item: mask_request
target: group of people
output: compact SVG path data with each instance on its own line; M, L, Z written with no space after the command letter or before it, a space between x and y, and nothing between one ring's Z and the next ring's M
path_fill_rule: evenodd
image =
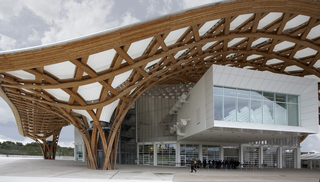
M206 168L208 165L208 168L217 169L237 169L240 163L239 161L233 160L221 160L217 161L213 160L212 161L210 160L207 162L205 158L202 163L200 159L199 159L195 161L192 157L191 159L191 172L195 171L196 173L196 168L200 168L202 166L204 168Z

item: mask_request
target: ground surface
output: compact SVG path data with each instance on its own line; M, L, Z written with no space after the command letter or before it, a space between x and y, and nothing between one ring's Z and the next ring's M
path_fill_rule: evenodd
M84 182L82 181L98 182L102 181L106 182L135 181L139 182L156 181L190 181L194 182L201 181L302 181L300 182L311 181L319 182L320 176L320 170L300 169L280 169L276 170L272 169L254 170L225 170L223 169L217 170L198 169L196 173L190 173L190 170L185 168L160 167L140 165L117 165L117 169L108 171L95 170L91 170L86 167L86 163L63 159L51 160L44 160L40 158L24 158L0 156L0 182L62 182L66 181L71 182Z

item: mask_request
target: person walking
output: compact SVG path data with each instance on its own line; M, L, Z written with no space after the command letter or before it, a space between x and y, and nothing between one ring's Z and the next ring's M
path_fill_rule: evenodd
M193 158L191 158L191 172L192 174L193 170L196 172L197 172L195 168L195 160L194 162Z

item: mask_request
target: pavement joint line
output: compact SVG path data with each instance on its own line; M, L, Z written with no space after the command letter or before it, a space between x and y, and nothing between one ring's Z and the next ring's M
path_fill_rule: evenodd
M117 172L112 175L108 181L110 181L115 175L119 173L119 169Z
M80 171L82 170L75 170L77 171L72 171L67 173L55 175L56 176L52 176L49 178L53 178L58 177L60 176L60 177L64 175L75 173L79 172Z

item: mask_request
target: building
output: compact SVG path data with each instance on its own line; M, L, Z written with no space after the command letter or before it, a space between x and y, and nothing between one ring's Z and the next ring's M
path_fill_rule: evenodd
M120 135L118 155L118 163L133 163L149 165L177 166L184 165L189 162L191 158L210 161L227 160L235 160L245 165L251 164L257 167L300 168L300 136L318 133L318 94L317 81L313 79L302 78L259 71L212 65L200 80L195 84L185 84L157 86L144 93L136 102L130 113L129 120L124 120L122 128L128 128L128 130L121 130ZM81 136L76 134L76 149L81 145ZM124 147L128 147L131 152L129 157ZM131 120L131 128L126 127ZM137 155L132 154L133 150ZM125 140L126 135L129 140Z
M314 127L319 125L318 108L318 90L317 83L320 77L320 42L320 5L319 1L299 0L295 1L279 0L265 2L258 0L228 1L207 5L127 26L59 43L20 50L16 50L0 53L0 95L9 105L13 111L20 134L34 139L41 148L45 159L54 159L56 147L61 129L70 123L77 129L75 145L78 160L86 160L89 169L115 169L117 163L134 163L154 165L185 165L191 157L199 159L218 160L228 159L241 161L245 166L288 167L300 168L299 143L309 135L318 132Z

